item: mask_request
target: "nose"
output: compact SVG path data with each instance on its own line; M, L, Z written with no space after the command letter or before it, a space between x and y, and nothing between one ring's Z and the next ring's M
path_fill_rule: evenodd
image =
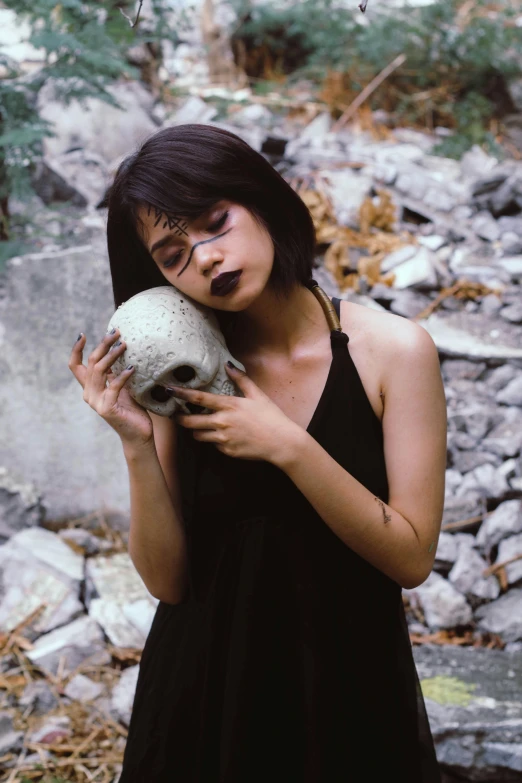
M219 246L219 242L213 239L209 241L203 241L195 245L193 251L193 261L196 265L198 270L204 275L208 275L216 263L221 263L224 259L223 253Z

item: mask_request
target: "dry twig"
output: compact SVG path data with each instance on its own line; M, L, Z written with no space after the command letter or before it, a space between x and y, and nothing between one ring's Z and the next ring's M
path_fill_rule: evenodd
M135 28L137 25L139 20L141 9L143 4L143 0L140 0L136 18L134 22L132 22L132 19L126 14L124 12L121 8L119 9L121 13L129 22L131 28Z

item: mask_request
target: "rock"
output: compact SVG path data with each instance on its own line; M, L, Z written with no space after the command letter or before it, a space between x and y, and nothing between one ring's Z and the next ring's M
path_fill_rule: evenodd
M86 194L82 193L79 187L69 182L66 173L61 168L59 164L56 160L52 162L44 159L35 164L34 171L31 178L31 184L37 194L45 204L51 204L55 202L68 202L75 206L82 207L87 206L89 202Z
M80 194L81 198L85 200L87 205L96 208L102 200L111 181L110 168L102 156L97 154L91 150L77 149L62 154L47 161L48 165L66 181L68 185Z
M498 634L506 641L516 641L522 638L522 588L513 588L508 592L496 600L481 607L475 612L475 617L479 622L478 624L481 629Z
M111 708L112 713L127 726L129 726L135 692L140 668L139 664L126 668L123 672L118 682L112 691Z
M510 276L512 280L515 280L522 277L522 255L516 255L498 259L496 263L506 271Z
M481 211L472 219L472 229L479 237L490 242L496 241L500 235L500 230L497 223L488 211Z
M243 108L233 114L230 119L236 124L243 125L248 127L254 124L258 124L264 127L269 127L272 123L274 118L270 111L263 105L254 103Z
M496 397L496 401L501 404L510 405L522 406L522 371L519 371L516 377L511 380L506 386L497 393Z
M38 525L42 522L44 515L41 496L32 484L26 483L15 477L4 467L0 467L0 540L8 538L15 533L20 530Z
M442 531L440 534L435 558L434 567L435 570L448 570L456 560L458 555L458 551L457 542L454 536L450 533Z
M81 148L97 154L109 163L130 153L158 128L150 116L154 103L154 97L139 81L114 83L106 88L122 108L117 108L97 98L87 98L81 103L74 99L66 107L61 101L56 99L57 91L66 87L64 82L48 80L39 93L37 107L41 117L53 124L54 137L44 138L43 142L46 158L52 159L74 148Z
M504 501L492 512L483 521L477 535L477 545L482 548L488 558L492 549L503 539L522 532L522 500L518 499L513 499Z
M501 336L501 330L490 330L489 338L485 337L483 324L478 335L473 333L475 324L470 324L470 331L452 324L452 316L458 316L458 321L462 323L461 313L449 313L442 316L434 312L428 319L418 321L430 334L440 352L449 356L480 359L495 359L507 361L511 359L522 359L522 349L516 345L516 335L502 334L502 339L496 339Z
M489 370L486 376L486 383L494 392L498 392L503 388L518 375L518 371L512 364L503 364L493 369Z
M72 732L71 723L71 718L66 715L56 715L46 717L37 728L33 728L28 732L27 739L30 743L53 744L71 736Z
M190 96L183 104L173 115L167 116L165 123L166 126L193 123L206 124L216 116L218 112L216 108L206 103L203 99L198 96Z
M42 636L36 640L32 649L27 651L27 655L33 663L45 671L55 675L61 662L63 674L71 673L82 663L88 659L94 664L107 664L111 662L111 656L105 649L105 645L103 633L99 625L91 618L87 616L83 616L70 623Z
M522 323L522 303L516 303L504 308L500 311L500 316L511 323L520 324Z
M486 512L486 505L483 497L478 492L470 493L464 497L458 497L446 496L444 501L443 522L444 525L459 521L470 519L479 516L483 516ZM458 486L459 486L463 478L457 471L453 471L460 476ZM449 471L446 471L446 483L447 481L447 475Z
M359 211L362 204L369 195L372 189L373 183L370 177L348 170L328 171L328 178L325 184L325 190L331 199L336 218L340 224L354 228L359 228Z
M475 144L472 148L463 154L460 161L462 174L466 177L475 178L487 174L496 167L498 163L498 159L485 153L479 145ZM475 185L480 180L476 180Z
M488 463L475 468L465 475L461 484L456 493L459 496L464 496L471 491L476 490L480 492L487 498L493 498L502 497L509 489L506 478L499 471L499 469Z
M9 631L39 607L45 606L29 626L33 633L45 633L66 623L85 610L79 598L80 583L83 578L83 558L73 551L52 532L41 528L31 528L15 534L7 543L0 547L0 570L3 586L0 590L0 630Z
M416 316L430 304L431 300L427 296L415 291L406 289L395 291L395 296L391 299L390 310L394 313L409 318L413 318Z
M441 366L443 377L445 381L451 381L464 379L473 380L477 380L483 374L487 367L486 363L482 362L475 362L464 359L457 359L453 360L446 360L442 362Z
M99 682L95 682L91 679L81 674L76 674L64 688L65 695L72 699L83 703L92 701L102 694L105 689L105 685Z
M495 576L484 577L483 574L488 566L487 562L473 549L469 546L460 547L458 558L448 576L449 580L459 592L466 596L484 599L496 599L500 593L500 586Z
M86 555L93 555L98 554L107 549L113 549L113 544L109 541L101 538L81 528L61 529L57 534L61 539L72 544L77 547L81 547Z
M500 541L497 557L495 564L501 563L511 559L522 555L522 533L506 538ZM509 585L513 584L522 578L522 558L504 567Z
M500 238L502 249L506 256L514 256L522 254L522 239L519 235L512 231L503 232Z
M455 449L451 451L452 466L462 474L466 474L485 464L490 464L496 467L500 466L501 460L500 456L484 451L460 451Z
M518 406L511 406L501 409L504 416L503 421L494 427L483 441L482 446L486 450L500 455L504 457L514 457L522 450L522 412Z
M439 250L447 244L446 238L440 235L433 234L426 236L421 236L418 238L419 244L425 247L431 251L435 252Z
M54 709L59 703L57 698L46 681L43 679L31 682L25 687L22 695L18 701L18 705L23 708L26 714L37 715L42 715L47 713Z
M0 756L3 756L8 753L13 753L21 749L23 745L24 736L23 732L14 730L13 719L9 712L5 711L0 711Z
M452 468L445 470L445 492L446 496L450 496L454 494L462 482L463 478L462 474L458 471Z
M426 248L419 248L412 258L398 265L393 268L393 273L395 277L393 285L396 289L402 289L410 287L419 286L425 288L436 288L438 280L431 252Z
M410 590L403 590L403 593L413 600L418 599L427 623L431 630L436 630L444 628L452 628L458 625L468 624L472 619L472 612L463 595L459 592L445 579L433 571L424 583Z
M481 312L488 316L496 316L502 308L503 304L501 299L495 294L488 294L481 299L480 306Z
M414 257L418 250L417 245L407 245L386 255L380 265L381 274L385 274L401 264L409 260Z
M520 776L519 760L522 746L522 658L519 653L449 645L421 645L413 647L413 653L425 701L438 758L443 770L451 776L448 780L504 782L518 780Z

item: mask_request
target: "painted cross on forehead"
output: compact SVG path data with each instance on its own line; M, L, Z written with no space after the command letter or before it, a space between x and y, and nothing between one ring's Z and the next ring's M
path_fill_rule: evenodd
M188 236L186 229L189 223L184 219L178 216L169 215L154 207L156 221L154 227L158 225L164 214L165 221L162 227L165 228L168 226L170 230L174 230L178 236L184 235ZM195 249L201 245L212 242L224 236L230 232L230 228L220 234L207 240L203 240L193 245L190 251L188 259L183 267L177 275L179 277L189 265ZM148 214L150 217L151 207L149 204Z

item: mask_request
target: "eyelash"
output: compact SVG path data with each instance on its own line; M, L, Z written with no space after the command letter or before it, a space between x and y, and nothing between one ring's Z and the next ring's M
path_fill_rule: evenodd
M217 231L224 226L229 213L227 210L223 215L207 228L212 231ZM183 252L181 249L176 255L169 259L163 264L164 268L168 268L174 265L180 258Z

